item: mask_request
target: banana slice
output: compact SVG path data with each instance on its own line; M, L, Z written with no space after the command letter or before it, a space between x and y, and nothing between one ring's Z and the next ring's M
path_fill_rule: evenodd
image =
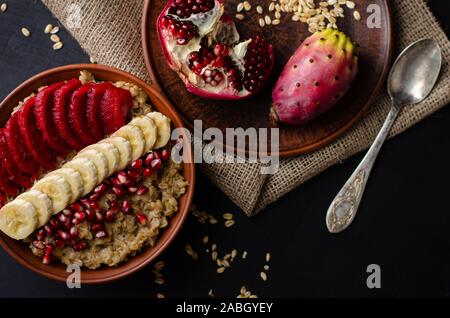
M162 114L158 112L151 112L145 115L150 118L151 118L157 127L157 139L153 149L157 149L165 146L168 142L171 136L171 129L170 125L171 123L169 118Z
M0 230L12 238L19 240L24 239L30 235L37 227L38 223L38 219L35 207L29 202L22 199L16 199L7 204L1 208L0 213Z
M94 149L88 149L90 150L83 151L76 156L75 158L86 158L93 162L97 169L98 178L98 182L102 182L108 175L109 169L108 165L108 161L105 155L102 153Z
M51 199L46 194L34 189L30 189L29 191L23 193L16 198L21 199L30 203L33 205L36 211L38 223L37 226L38 227L45 225L53 214L53 204Z
M122 137L126 139L130 143L131 147L131 160L135 160L142 156L144 152L145 145L145 141L144 136L142 132L138 127L130 125L125 125L113 134L112 136L117 137Z
M32 189L39 191L45 194L52 200L53 206L53 214L56 214L65 208L69 205L72 198L72 193L70 185L63 176L55 175L49 175L51 176L46 176L35 184Z
M72 192L72 196L69 204L73 203L74 202L83 195L84 191L84 185L83 180L80 173L76 170L71 168L61 168L49 173L48 176L53 175L58 175L64 178L69 184Z
M103 140L102 142L110 144L118 150L120 159L119 163L118 168L115 172L125 169L131 162L132 160L132 153L131 144L124 138L116 136L117 137L111 137Z
M71 168L79 172L83 181L84 188L83 195L85 195L92 191L99 181L97 169L94 163L89 159L83 157L79 157L72 160L67 163L62 167L67 168Z
M101 153L106 157L108 164L108 171L107 176L109 176L113 174L114 173L119 171L120 159L120 155L119 151L115 146L110 143L109 143L102 141L100 142L89 146L84 149L80 152L80 154L91 149L93 149ZM131 158L131 146L130 145L130 149L129 153Z
M138 127L142 132L144 136L145 142L144 154L145 153L146 153L153 149L157 139L157 128L155 124L151 118L146 116L141 116L133 119L129 122L129 125L132 125Z

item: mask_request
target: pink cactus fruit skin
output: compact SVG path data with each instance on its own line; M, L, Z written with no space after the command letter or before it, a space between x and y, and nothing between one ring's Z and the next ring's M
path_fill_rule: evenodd
M288 124L299 125L304 124L312 120L335 105L348 90L357 73L358 55L358 45L343 33L333 29L326 29L311 36L304 41L289 60L281 74L272 92L273 104L271 111L272 120Z

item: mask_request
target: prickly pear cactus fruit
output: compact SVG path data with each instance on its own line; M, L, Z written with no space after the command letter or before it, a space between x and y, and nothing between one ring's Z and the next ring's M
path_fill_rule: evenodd
M279 78L272 92L273 104L271 112L272 119L276 122L298 125L307 123L335 105L348 90L357 73L358 55L358 45L351 40L347 35L334 29L326 29L311 36L304 41L289 60Z

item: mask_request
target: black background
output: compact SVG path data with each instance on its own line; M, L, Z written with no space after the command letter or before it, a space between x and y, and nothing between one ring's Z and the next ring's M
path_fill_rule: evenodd
M0 297L101 297L114 296L154 297L158 291L169 297L206 297L210 288L217 296L236 297L242 284L261 297L450 297L450 210L449 206L450 154L450 108L445 108L401 135L387 142L375 166L356 220L350 229L339 235L330 235L325 228L324 216L329 203L362 158L362 154L357 155L323 173L287 195L254 218L248 218L202 175L198 174L195 199L197 205L220 219L223 212L233 212L237 221L234 227L227 229L222 224L201 226L191 215L175 241L161 257L167 264L163 272L166 282L163 286L155 285L150 267L120 281L98 286L83 286L78 290L70 290L64 284L51 281L29 271L13 261L4 251L0 250ZM38 0L9 1L8 11L4 14L0 13L0 98L4 98L13 88L32 75L54 66L90 61L88 57L66 31L59 32L65 45L61 51L53 52L49 38L42 31L45 25L57 22ZM248 251L247 260L238 259L223 275L216 274L214 265L206 254L201 238L206 234L217 244L220 254L235 248ZM448 32L450 5L448 0L429 0L430 7ZM378 264L381 268L381 289L374 290L366 288L366 269L369 264ZM267 250L272 254L268 282L263 282L259 277ZM184 252L184 245L190 243L200 256L196 263ZM21 26L27 26L33 35L25 39L20 33Z

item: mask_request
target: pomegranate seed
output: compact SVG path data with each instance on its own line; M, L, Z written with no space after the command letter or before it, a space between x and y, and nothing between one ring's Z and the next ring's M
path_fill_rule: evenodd
M147 224L147 217L146 215L141 213L142 214L138 214L134 217L136 217L136 221L142 225L143 225Z
M140 186L137 192L137 195L143 195L149 192L149 188L147 186L141 185L143 186Z
M75 239L71 238L69 238L69 239L65 241L65 244L68 246L73 246L75 243L76 245L76 243Z
M33 240L33 246L36 248L40 249L44 249L45 245L45 243L44 242L39 240L35 240L34 242Z
M87 209L86 212L86 216L88 221L93 221L95 218L96 212L90 209Z
M56 229L60 227L60 223L55 217L51 219L50 219L49 223L50 223L52 227Z
M81 203L75 202L77 203L73 203L70 207L70 209L72 209L74 211L83 211L84 209L83 205Z
M137 172L140 172L143 166L143 162L142 159L138 159L134 161L131 164L131 169Z
M163 161L167 161L170 157L170 151L166 149L163 149L161 152L161 157Z
M98 211L100 210L100 206L98 202L92 201L90 202L90 206L94 211Z
M151 168L154 170L158 170L160 169L162 164L160 159L154 159L151 163Z
M118 197L120 197L126 194L126 192L123 188L115 186L114 185L113 190L114 194Z
M129 186L128 191L131 195L131 193L136 193L138 190L138 188L136 187L130 187Z
M127 175L125 171L120 171L117 175L117 179L121 184L125 184L128 179Z
M113 211L109 210L105 213L105 218L106 222L113 222L115 219L115 213Z
M50 264L51 262L52 257L51 256L50 254L45 254L42 259L42 263L45 264Z
M63 248L65 244L63 240L59 239L55 239L54 242L55 247L59 248Z
M132 210L131 204L129 200L125 200L124 202L123 200L122 207L122 212L126 214L128 214L132 213L133 209Z
M44 250L46 254L52 254L55 248L55 246L51 243L47 243Z
M63 240L65 241L69 239L70 237L70 235L66 232L61 230L57 230L59 231L57 232L59 237Z
M44 229L40 229L36 232L36 236L37 240L41 240L40 241L44 240L44 239L46 235L51 236L51 234L48 234L46 230L45 232L45 226Z
M78 236L78 231L76 226L73 226L71 227L69 232L71 237L73 238L77 238Z
M65 224L69 219L68 217L61 213L61 214L58 215L58 218L61 223Z
M61 212L66 216L69 217L73 216L73 211L69 209L65 209Z
M118 202L116 201L109 201L108 203L109 209L115 213L119 211L120 208Z
M96 193L92 194L89 198L91 200L91 204L93 202L98 202L101 198L103 194L101 193Z
M143 172L143 176L145 177L149 177L153 174L153 170L150 168L145 168Z
M113 178L112 180L112 184L115 186L119 186L118 187L122 186L122 184L117 178Z
M64 224L63 224L65 229L70 229L71 225L72 227L71 219L68 218Z
M90 200L85 198L81 199L80 200L80 201L85 208L89 208L90 206Z
M101 239L107 237L107 235L105 231L98 231L95 236L97 239Z
M98 212L96 212L95 217L96 222L100 222L99 223L104 221L104 215L102 213Z
M87 248L87 243L83 241L82 241L75 244L74 244L73 248L75 251L79 251L83 250Z
M216 44L214 47L213 51L216 56L224 56L228 55L229 49L228 51L228 47L222 44Z
M134 181L138 179L140 175L138 172L131 170L130 169L127 174L130 179L132 179L129 181ZM139 170L140 171L143 169Z
M86 218L86 212L82 211L78 212L77 211L74 215L75 218L81 220L79 221L84 221Z
M108 187L105 183L103 183L99 185L94 189L95 194L96 193L103 193L107 191Z
M91 225L91 229L93 232L97 232L102 230L104 229L103 225L98 223L95 223Z
M144 162L146 166L150 166L152 161L155 159L154 153L152 152L150 153L146 156L146 157Z
M73 225L77 225L83 223L83 222L82 220L77 218L73 218L71 221L71 222Z
M53 227L49 224L47 224L44 226L44 230L47 236L49 236L49 237L53 235L54 231Z

